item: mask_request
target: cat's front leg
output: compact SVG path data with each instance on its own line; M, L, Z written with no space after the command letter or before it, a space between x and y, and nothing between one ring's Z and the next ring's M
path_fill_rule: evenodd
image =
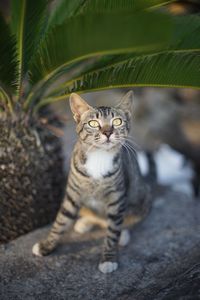
M107 232L106 237L104 241L104 247L103 251L102 258L99 265L99 270L104 273L109 273L115 271L118 267L118 244L121 232L121 228L122 226L125 208L125 199L124 195L120 196L119 194L117 197L112 198L110 202L109 201L107 209L108 223Z
M49 254L55 249L59 242L63 233L70 230L71 228L74 224L77 218L79 209L79 203L77 203L69 193L67 193L58 213L55 221L52 226L48 235L47 238L38 243L36 243L33 247L32 251L34 255L41 256L47 255Z

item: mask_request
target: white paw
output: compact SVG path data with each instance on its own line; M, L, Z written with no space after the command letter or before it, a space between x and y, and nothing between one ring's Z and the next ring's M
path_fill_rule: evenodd
M32 251L32 253L37 256L42 256L42 254L40 252L39 247L39 243L37 243L33 246Z
M104 262L99 264L99 269L102 273L107 274L105 273L110 273L114 271L118 268L118 263L116 262L111 262L107 261L109 262Z
M92 224L88 222L89 221L85 218L81 218L75 223L74 228L75 232L82 234L88 232L92 229Z
M125 246L129 243L130 239L130 234L128 230L127 229L123 229L125 230L122 230L119 241L119 245L124 247Z

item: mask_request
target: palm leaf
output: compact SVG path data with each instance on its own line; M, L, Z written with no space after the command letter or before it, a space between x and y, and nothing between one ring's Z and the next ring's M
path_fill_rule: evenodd
M35 0L22 0L18 1L14 0L12 2L12 20L11 24L12 30L16 37L17 43L17 56L19 64L18 65L18 78L17 76L18 95L22 94L22 83L24 78L27 73L30 61L43 33L43 27L42 25L44 21L44 13L46 8L47 0L33 1Z
M56 26L57 25L61 25L67 19L72 17L77 14L80 10L82 6L85 2L85 0L61 0L54 3L53 2L53 6L51 8L51 12L50 16L48 20L48 30L51 28Z
M135 12L146 9L151 9L174 1L176 0L140 0L142 1L129 0L123 1L125 0L61 0L52 3L50 16L48 22L48 30L53 27L63 24L67 19L80 14L84 14L89 12L92 13L98 13L118 11L122 13L129 11Z
M0 89L0 109L2 109L6 111L12 112L13 110L13 105L10 95L7 94L5 90L5 88L4 90L1 86Z
M129 59L98 71L91 72L82 76L82 77L77 80L72 81L65 89L65 94L60 96L43 99L36 108L37 109L42 106L47 104L66 99L72 91L82 93L100 90L123 87L144 86L180 87L200 88L200 51L189 53L175 53L173 52L150 55L145 55L131 59Z
M110 12L117 11L124 12L129 11L136 12L142 10L150 9L154 9L160 6L162 6L171 2L174 2L175 0L146 0L142 0L138 1L134 0L125 0L127 1L121 0L114 0L116 1L110 0L86 0L83 5L81 10L80 11L81 13L90 12Z
M186 16L184 17L179 17L174 19L174 28L172 37L170 42L168 46L165 50L162 50L163 57L166 57L166 59L173 59L174 55L178 58L180 54L184 54L191 53L191 58L197 56L200 49L200 38L198 38L200 35L200 16ZM56 100L60 96L64 95L69 86L74 84L75 86L84 81L85 77L92 75L92 76L110 68L110 69L120 65L120 63L125 64L131 60L144 58L152 57L151 53L141 56L141 54L134 53L134 54L116 56L111 58L109 57L101 62L101 61L87 70L83 70L77 78L73 78L64 84L60 85L50 96L52 102L54 96ZM180 86L189 85L193 86L192 82L185 83L181 83L181 77L179 77L178 82L174 82L174 85L178 84ZM167 81L162 83L158 81L158 85L168 85ZM151 79L149 76L149 83L147 82L149 84L151 83ZM193 85L196 87L196 80ZM163 64L159 66L163 68ZM177 65L177 67L181 67L181 65ZM155 80L152 84L156 84ZM196 72L194 68L194 74ZM170 85L173 83L169 83ZM192 72L192 70L189 71Z
M122 13L125 11L130 11L135 12L139 10L142 10L154 7L158 5L162 5L169 2L173 2L174 0L169 1L163 0L151 0L147 1L145 0L138 2L134 0L125 1L123 0L114 0L116 1L110 0L60 0L56 2L54 1L50 4L49 13L49 17L47 22L46 31L47 35L51 29L57 25L61 25L68 19L75 16L80 14L84 14L89 12L92 13L120 11Z
M171 42L169 46L170 49L179 49L180 51L184 50L183 51L187 50L188 51L198 49L196 50L200 49L200 15L189 15L187 16L183 16L175 17L174 20L174 25L173 34Z
M85 67L81 68L79 66L78 72L73 72L71 71L75 69L76 68L74 63L69 69L67 73L73 73L70 76L67 81L63 79L63 83L61 83L55 87L51 88L50 89L48 93L49 97L56 97L64 93L65 93L66 87L70 85L71 83L80 78L84 75L94 71L98 71L108 67L109 66L115 65L115 64L133 57L133 54L120 54L118 55L107 55L99 56L94 59L93 58L93 63L87 61L83 61L83 66ZM81 64L79 62L78 66Z
M42 79L46 80L56 74L61 73L63 68L72 63L96 55L121 53L134 51L139 52L144 51L157 50L165 44L169 37L169 30L171 29L169 17L162 14L148 13L144 13L128 14L86 14L72 18L62 25L54 28L49 36L44 41L35 58L31 68L31 77L33 84ZM148 27L148 34L144 34Z
M11 88L15 84L15 80L17 71L16 47L16 43L14 37L12 36L9 28L2 16L0 14L0 46L1 44L0 51L0 83L1 87L3 85Z
M84 75L81 79L77 80L66 89L66 94L76 91L82 92L91 89L101 89L122 86L155 86L153 85L162 86L194 87L200 88L200 51L193 53L163 53L155 55L146 55L128 60L122 63L119 63L112 67L96 72Z

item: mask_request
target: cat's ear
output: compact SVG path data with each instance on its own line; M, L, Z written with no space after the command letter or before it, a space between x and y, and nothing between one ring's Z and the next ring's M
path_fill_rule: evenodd
M130 90L130 91L125 94L121 100L118 106L121 109L126 112L130 114L132 114L133 108L133 91Z
M91 105L90 107L78 94L74 93L73 92L70 96L69 103L70 101L70 107L73 114L73 116L76 122L79 122L81 118L81 115L85 112L91 109Z

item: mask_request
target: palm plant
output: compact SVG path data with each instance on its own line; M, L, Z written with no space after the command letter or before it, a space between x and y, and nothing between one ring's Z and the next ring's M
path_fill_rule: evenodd
M63 163L62 158L60 141L50 133L46 127L41 124L41 115L49 104L67 98L71 92L88 92L116 87L141 86L163 86L192 87L196 88L200 86L199 70L200 66L200 19L198 15L193 16L173 17L167 14L162 7L166 4L174 1L155 0L141 1L131 0L127 1L119 0L66 0L54 1L12 0L11 5L11 17L6 20L1 16L0 21L0 175L0 241L5 242L46 223L52 220L63 196L65 177L62 167Z

